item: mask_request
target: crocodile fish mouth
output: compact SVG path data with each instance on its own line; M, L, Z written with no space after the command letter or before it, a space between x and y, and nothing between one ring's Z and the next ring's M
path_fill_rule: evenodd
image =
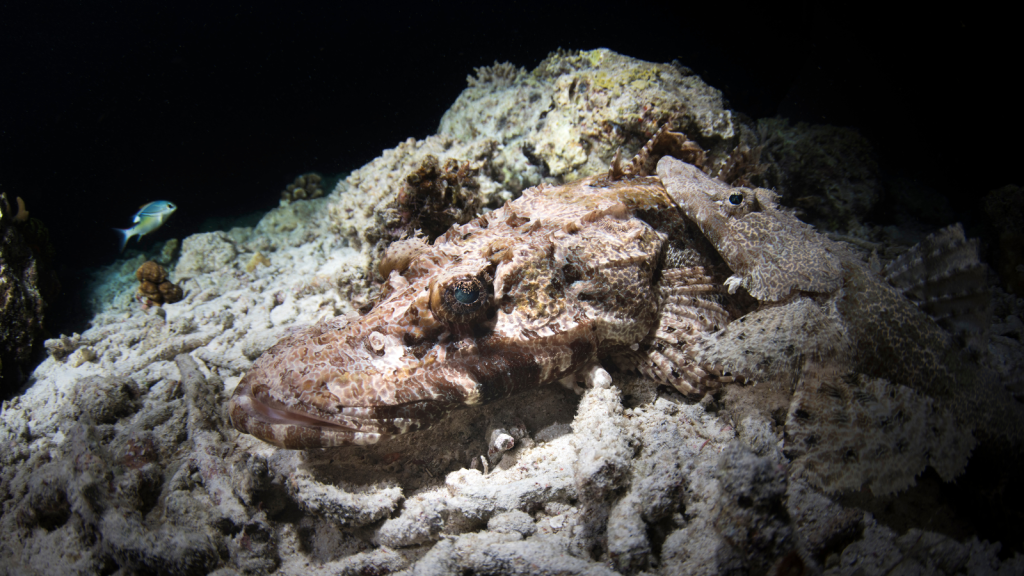
M312 416L302 411L288 408L276 402L262 400L253 396L250 383L239 386L229 404L229 413L233 424L237 429L247 431L251 434L281 446L293 443L282 440L291 437L308 437L329 429L335 434L352 435L354 440L359 431L323 418ZM363 444L370 444L379 440L379 435L375 438L365 438ZM275 442L276 437L283 439Z
M453 393L445 400L420 400L385 406L344 406L330 412L301 403L295 403L290 406L268 395L265 389L250 382L242 382L229 402L229 414L235 428L282 448L296 449L348 445L372 445L386 437L426 428L450 410L457 408L465 394Z
M518 346L505 342L490 347L485 338L469 351L449 351L444 361L409 363L394 373L359 373L355 368L357 361L312 372L288 363L277 363L273 354L258 361L261 365L244 377L230 399L228 410L233 426L240 431L282 448L299 449L374 444L387 437L429 428L455 409L488 402L574 373L591 360L597 346L593 340L578 332L558 336L526 346ZM318 336L340 348L339 342L350 340L359 327ZM343 354L351 360L358 359L360 351L348 347Z
M326 447L346 445L371 445L392 434L385 433L383 429L393 430L394 434L423 428L431 418L429 413L438 410L440 406L429 406L421 401L392 407L388 410L383 410L379 407L356 406L343 408L338 415L330 417L311 412L307 407L300 405L289 407L274 399L254 394L251 383L243 383L235 392L229 404L229 414L235 428L282 448L299 449L313 446ZM384 418L380 412L393 412L392 418ZM410 416L417 413L423 413L420 418ZM404 412L407 416L396 416Z

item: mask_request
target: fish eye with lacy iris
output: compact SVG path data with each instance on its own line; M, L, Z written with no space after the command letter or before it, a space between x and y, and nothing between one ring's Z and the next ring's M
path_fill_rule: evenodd
M235 389L228 411L237 430L291 450L374 443L389 436L427 429L456 409L491 402L537 386L612 380L605 367L640 373L693 399L723 388L752 400L740 405L785 412L785 449L798 473L828 492L867 486L880 495L904 489L929 465L947 482L961 473L978 438L1002 438L1019 447L1021 414L1013 401L994 407L984 400L1002 392L972 358L971 341L987 328L989 299L976 241L966 240L959 224L939 231L878 272L858 252L803 223L769 190L728 185L702 171L703 152L685 135L662 128L628 164L617 157L608 172L559 186L540 184L498 209L453 227L431 243L419 236L393 243L378 266L386 281L373 309L329 320L288 335L260 357Z

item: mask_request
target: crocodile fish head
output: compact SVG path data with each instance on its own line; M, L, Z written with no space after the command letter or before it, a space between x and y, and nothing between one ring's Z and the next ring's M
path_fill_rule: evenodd
M351 315L324 322L289 335L263 354L239 383L228 410L235 428L283 448L305 448L375 443L383 437L427 428L453 409L506 397L520 390L562 379L593 365L600 351L634 345L648 335L658 310L652 284L664 236L633 215L636 208L661 201L660 184L649 178L627 183L609 183L593 178L558 187L542 186L525 191L522 197L465 225L456 226L430 244L419 238L392 245L379 268L387 279L377 305L364 316Z

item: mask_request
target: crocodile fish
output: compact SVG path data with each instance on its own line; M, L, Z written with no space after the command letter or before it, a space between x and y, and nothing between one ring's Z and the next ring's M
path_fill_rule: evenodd
M820 233L777 204L777 196L769 190L738 188L710 179L693 166L665 156L656 167L660 179L677 205L711 242L733 273L725 282L730 292L747 292L760 302L757 308L718 332L701 334L695 359L759 383L746 392L758 397L745 403L770 412L770 390L782 390L780 407L785 412L784 452L793 462L791 470L829 492L869 486L877 495L891 493L913 485L916 475L931 465L946 482L961 474L977 439L1021 450L1024 411L998 379L977 362L978 351L969 344L983 336L990 318L990 296L975 240L967 240L959 224L940 230L878 271L846 245ZM736 413L743 402L733 402Z
M393 243L378 267L385 280L380 298L369 313L336 318L288 335L257 359L230 399L229 412L235 428L267 442L292 449L375 443L383 437L426 429L457 408L485 403L558 380L568 385L577 378L607 377L600 363L611 361L692 394L730 376L705 369L693 360L698 335L719 331L743 311L724 285L729 271L696 226L677 210L658 177L651 175L657 155L669 151L682 158L701 153L685 136L662 130L627 164L615 159L611 171L560 186L542 185L525 190L521 197L464 225L456 225L429 244L419 237Z
M845 243L833 241L779 206L773 191L727 185L698 169L700 150L682 135L661 130L626 167L616 159L609 172L560 186L538 185L501 208L448 231L430 244L420 237L393 243L379 266L385 281L380 299L369 313L337 318L288 335L258 359L236 389L228 407L235 428L273 444L293 449L374 443L387 436L428 428L456 408L490 402L542 384L608 377L601 365L613 362L694 397L730 381L758 385L733 387L757 397L748 403L776 420L779 408L785 416L785 452L796 471L824 490L856 489L865 484L881 494L903 489L928 465L949 481L962 471L980 433L981 438L1007 437L1014 446L1024 445L1020 409L961 346L957 336L984 327L989 299L975 241L967 241L958 225L940 232L879 272ZM781 390L781 406L758 396Z

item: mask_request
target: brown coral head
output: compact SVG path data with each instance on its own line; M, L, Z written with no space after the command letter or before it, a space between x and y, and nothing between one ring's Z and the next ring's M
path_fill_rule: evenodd
M161 299L161 296L158 285L149 281L143 281L140 285L138 289L139 294L155 303L159 303Z
M290 202L305 199L312 199L322 197L325 192L320 188L321 176L315 173L308 173L296 177L293 183L289 184L281 194L281 199Z
M163 302L170 304L183 300L183 291L179 286L168 281L164 281L158 286L159 292L162 297Z
M146 261L140 266L136 272L136 277L139 282L150 282L154 284L159 284L167 279L167 274L165 269L160 265L153 261Z
M146 261L136 270L136 277L140 283L138 294L147 299L149 304L158 305L177 302L183 298L183 292L181 288L167 280L168 274L162 266L153 261Z

